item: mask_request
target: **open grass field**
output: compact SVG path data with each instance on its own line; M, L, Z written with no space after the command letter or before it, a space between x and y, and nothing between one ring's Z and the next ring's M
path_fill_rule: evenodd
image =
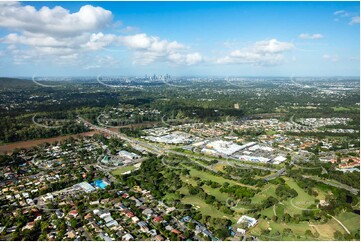
M316 190L317 194L318 193L317 197L314 198L321 200L325 200L325 198L329 191L325 191L325 190L318 187L317 187L313 190Z
M304 236L304 232L308 229L312 230L307 222L301 222L297 224L281 223L277 223L273 222L270 220L262 220L251 230L251 234L258 235L261 240L275 240L273 241L282 240L315 240L315 238L307 238ZM282 233L285 228L289 228L293 231L293 235L294 233L300 236L290 235L286 237L282 235ZM270 230L270 233L266 235L261 235L261 230ZM279 233L281 234L277 234L277 230Z
M259 236L261 240L332 240L334 239L333 235L335 231L339 231L344 233L341 226L335 221L331 220L324 224L316 224L305 222L301 222L297 224L295 223L277 223L270 220L261 220L257 226L251 230L251 234L261 235L261 230L270 229L271 232L267 235ZM319 234L319 238L308 238L304 235L306 230L310 230L314 235L317 231ZM290 228L293 232L293 234L287 236L277 235L276 230L281 234L285 228Z
M217 200L218 200L222 202L226 202L226 201L228 197L228 195L219 191L219 188L213 188L207 185L203 185L202 187L204 190L206 192L211 195L215 196Z
M312 197L301 188L300 188L294 180L287 178L285 178L286 182L286 184L297 191L298 195L297 197L292 199L288 199L288 200L283 202L285 205L285 212L286 212L292 215L295 214L300 213L304 210L302 209L306 209L311 205L316 204L315 201L316 197Z
M266 209L260 212L262 215L266 215L270 219L274 214L274 209L277 215L287 213L292 216L295 214L301 214L303 210L308 208L311 205L316 204L315 201L316 198L309 195L302 189L298 186L296 182L289 178L285 178L286 182L289 186L297 191L298 195L296 198L288 199L279 203L275 205L275 209L272 207ZM276 197L275 192L276 186L271 184L267 184L261 192L257 194L252 198L252 202L259 203L263 200L270 196Z
M207 172L201 171L199 171L191 167L184 165L183 166L190 170L190 175L193 177L198 177L203 180L209 180L217 182L223 185L224 182L227 182L232 185L246 186L247 187L254 188L253 186L249 186L232 180L226 179L222 177L213 175Z
M317 107L313 106L295 106L290 108L294 109L317 109Z
M359 107L332 107L333 111L339 112L348 111L359 111Z
M183 182L190 184L193 186L196 186L197 184L197 183L193 178L181 175L180 177Z
M190 195L187 188L183 186L180 190L180 193L185 195L185 197L181 199L183 203L187 203L193 205L195 209L199 210L203 215L209 215L213 217L223 218L227 218L235 222L239 217L239 212L247 212L247 210L237 209L234 217L225 214L217 209L213 206L205 203L205 201L196 195ZM233 185L242 185L240 183L210 174L209 173L196 170L188 166L187 169L190 169L190 176L181 176L181 180L186 183L191 184L194 186L198 183L192 178L197 177L203 180L210 180L215 181L221 184L228 182ZM227 201L228 195L220 192L218 188L213 188L207 185L203 185L202 187L206 193L210 194L216 197L216 199L224 203ZM170 193L166 198L173 198Z
M261 235L261 229L266 229L271 228L271 232L267 235L259 238L263 240L333 240L334 232L338 231L345 234L345 231L339 223L333 219L331 219L326 223L315 223L301 222L297 224L295 223L280 223L274 222L270 219L265 220L261 219L259 223L252 231L253 234ZM310 196L298 186L296 182L286 177L286 183L298 192L298 196L295 198L286 200L275 205L275 207L271 207L261 211L261 215L265 215L269 218L273 218L274 214L279 215L286 213L293 215L302 213L303 208L307 208L310 204L315 204L315 197ZM346 212L336 216L348 229L352 233L358 231L360 224L360 215L350 212ZM276 231L282 233L284 228L289 228L298 236L290 235L286 237L277 238L271 236L276 236ZM304 235L306 230L310 229L314 233L319 233L319 238L308 238ZM318 197L325 197L326 192L320 189ZM254 198L256 201L260 199L260 194L258 198Z
M252 203L256 204L261 202L271 196L276 197L277 197L275 193L276 187L276 185L270 184L266 184L261 190L261 192L257 193L252 199Z
M273 130L271 130L267 129L266 132L267 135L272 135L277 134L277 131Z
M131 165L130 166L126 166L119 168L116 169L111 172L112 175L121 175L125 172L134 170L135 168L135 166Z
M333 111L349 111L350 109L351 108L345 107L332 107Z
M226 202L228 197L228 195L219 191L219 188L212 188L212 187L207 185L203 185L202 187L206 193L207 193L216 197L216 199L222 202ZM195 186L197 185L197 182L191 177L181 176L181 180L184 182L192 185Z
M225 166L226 168L226 165L220 164L216 164L212 167L217 171L223 171L224 169Z
M210 215L208 216L220 218L225 218L229 219L233 222L236 222L236 219L229 215L227 215L215 208L214 206L206 204L203 200L196 195L186 195L182 200L183 203L188 204L192 204L195 209L200 211L203 216Z
M360 227L360 215L350 212L344 212L335 217L352 233L356 232Z
M320 235L319 240L330 240L334 239L334 235L333 237L334 232L338 231L342 233L346 233L345 232L341 225L340 225L333 219L332 219L327 222L328 223L320 224L312 223L310 227L312 232L314 233L316 230Z
M264 215L268 217L268 218L272 218L274 216L273 207L268 207L270 208L265 209L260 212L261 215ZM276 207L277 209L277 204Z

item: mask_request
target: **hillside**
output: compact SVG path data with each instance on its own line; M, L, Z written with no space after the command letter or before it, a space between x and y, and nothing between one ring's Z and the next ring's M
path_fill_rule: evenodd
M31 81L32 80L22 79L14 78L0 77L0 88L6 88L23 87L29 87L37 85Z

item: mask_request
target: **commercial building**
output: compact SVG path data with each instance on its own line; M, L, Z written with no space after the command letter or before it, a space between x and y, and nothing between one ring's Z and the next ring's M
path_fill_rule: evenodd
M237 224L246 223L247 223L247 226L248 228L253 227L257 224L258 221L254 218L244 215L237 221Z
M87 182L82 182L76 185L80 186L79 187L87 193L91 192L95 190L96 189Z
M273 164L279 164L286 161L287 160L286 157L282 156L278 156L273 159Z
M140 156L134 153L123 150L122 149L119 153L119 157L120 156L124 158L132 160L141 158Z
M209 153L229 156L238 151L242 149L242 146L236 144L230 141L216 140L218 141L214 141L207 144L205 149L201 151L204 153Z
M270 159L269 158L261 157L251 156L245 155L241 155L238 157L240 160L247 161L258 162L262 163L266 163L270 161Z

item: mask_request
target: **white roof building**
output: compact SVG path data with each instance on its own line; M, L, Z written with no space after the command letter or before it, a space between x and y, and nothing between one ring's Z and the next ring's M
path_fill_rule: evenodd
M128 241L132 239L134 239L134 238L131 234L127 233L129 234L125 234L122 238L122 240Z
M78 184L79 187L87 193L91 192L95 190L97 190L87 182L82 182Z
M272 152L274 149L270 147L257 145L255 145L251 147L250 146L248 150L252 151L261 150L265 151Z
M256 225L258 221L254 218L244 215L237 221L237 224L240 224L246 222L248 226L248 228L252 227Z
M209 143L206 145L206 149L208 149L213 150L219 154L224 155L231 155L236 152L242 149L242 146L236 144L230 141L217 140Z
M248 161L257 162L266 163L270 161L270 159L269 158L261 157L252 156L244 155L240 155L239 158L241 160Z
M140 157L140 156L134 153L123 150L122 149L119 153L119 156L129 159L139 159Z
M279 164L287 160L287 158L283 156L278 156L273 159L273 164Z

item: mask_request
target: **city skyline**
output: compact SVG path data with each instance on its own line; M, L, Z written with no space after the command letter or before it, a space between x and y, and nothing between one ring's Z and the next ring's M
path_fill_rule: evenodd
M169 74L175 76L222 76L226 75L257 76L359 76L360 29L359 22L359 2L159 2L1 2L0 19L0 47L1 65L0 70L3 76L60 75L65 76L104 75L120 75Z

